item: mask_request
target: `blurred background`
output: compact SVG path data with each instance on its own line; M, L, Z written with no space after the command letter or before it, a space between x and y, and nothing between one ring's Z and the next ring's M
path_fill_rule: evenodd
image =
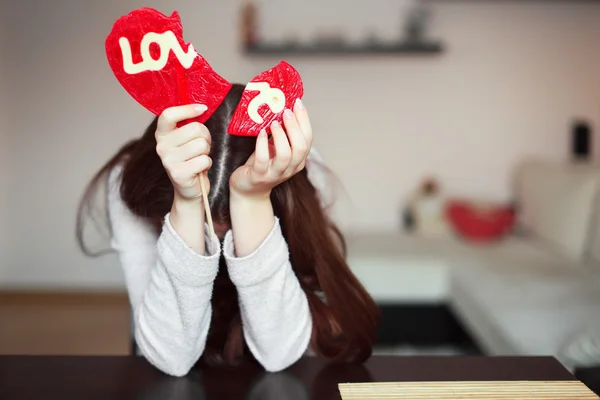
M166 14L180 11L185 37L228 81L244 83L284 59L296 67L305 81L305 101L315 128L315 146L340 181L331 187L339 198L333 214L348 238L350 265L385 311L377 352L388 354L524 354L555 355L570 369L600 365L600 349L585 344L600 342L600 173L595 161L599 149L597 131L600 124L600 1L388 0L219 0L163 0L129 1L23 0L0 3L0 122L0 222L0 354L128 354L130 348L128 304L121 271L114 254L91 260L79 251L74 237L76 209L85 185L104 162L127 140L140 136L152 117L121 88L105 60L104 41L117 18L141 6L153 7Z

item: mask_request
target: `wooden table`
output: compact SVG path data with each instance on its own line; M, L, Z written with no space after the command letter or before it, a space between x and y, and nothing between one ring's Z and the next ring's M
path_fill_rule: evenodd
M373 357L363 365L341 364L330 364L315 358L304 358L285 372L274 374L264 373L257 365L248 365L233 369L217 369L199 368L194 370L185 378L168 377L157 370L141 357L86 357L0 356L0 400L53 399L104 400L135 399L139 400L232 399L288 400L311 399L325 400L340 399L337 383L352 382L490 380L572 380L576 379L552 357Z

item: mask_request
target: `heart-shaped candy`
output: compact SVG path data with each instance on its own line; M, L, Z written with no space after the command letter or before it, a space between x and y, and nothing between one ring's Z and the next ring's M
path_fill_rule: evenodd
M205 104L209 109L195 120L203 123L211 116L221 103L231 88L231 84L215 72L206 60L196 52L192 45L184 42L181 21L176 11L169 17L151 8L140 8L117 20L105 42L107 58L110 66L119 82L132 97L155 115L160 115L166 108L188 104Z
M277 66L256 76L246 87L242 95L241 101L236 109L228 127L229 134L241 136L257 136L263 128L267 129L275 119L283 124L283 113L286 108L292 109L297 99L302 98L304 92L303 83L297 70L285 61L281 61Z

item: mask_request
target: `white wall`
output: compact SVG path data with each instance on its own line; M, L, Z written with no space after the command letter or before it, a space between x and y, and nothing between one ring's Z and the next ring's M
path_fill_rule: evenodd
M4 60L8 59L6 38L7 26L8 21L4 12L5 6L3 2L0 6L0 283L7 269L8 252L10 248L7 218L9 213L8 194L9 196L9 170L10 164L8 159L9 155L8 149L9 145L8 141L10 132L9 119L10 114L8 110L9 103L8 100L9 87L8 89L9 70L8 65Z
M340 58L286 58L300 70L306 85L306 99L316 130L315 144L345 185L355 212L343 214L348 230L396 230L399 203L424 174L437 174L449 192L496 199L508 198L510 168L523 155L535 153L561 159L567 155L569 122L574 115L587 116L600 130L600 5L550 2L515 3L473 2L436 5L435 34L448 43L448 53L430 57L399 56ZM153 6L168 14L175 8L181 13L186 36L228 80L244 82L280 61L278 57L249 59L238 51L238 1L163 0L83 2L78 0L44 1L25 0L11 4L13 21L21 26L10 41L14 70L10 77L20 91L11 93L11 106L19 123L11 133L12 174L10 223L14 241L3 285L82 286L119 286L121 278L114 256L92 261L79 254L74 239L75 210L83 187L99 166L127 139L139 135L149 120L148 114L124 92L108 68L103 49L104 40L116 18L139 6ZM326 7L311 1L269 0L264 3L278 8L265 11L264 22L271 35L312 32L305 17L294 17L293 9L311 7L302 14L321 15L320 23L338 19L346 31L361 32L367 30L366 23L380 24L381 34L388 37L399 28L399 7L391 8L392 0L379 0L383 6L345 7Z

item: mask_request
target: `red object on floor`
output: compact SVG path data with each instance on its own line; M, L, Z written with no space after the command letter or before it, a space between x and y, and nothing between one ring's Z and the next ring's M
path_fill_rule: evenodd
M468 201L458 200L450 200L446 206L446 215L454 229L465 238L476 241L487 241L501 238L512 228L515 218L515 212L509 205L501 205L482 208L482 207Z

